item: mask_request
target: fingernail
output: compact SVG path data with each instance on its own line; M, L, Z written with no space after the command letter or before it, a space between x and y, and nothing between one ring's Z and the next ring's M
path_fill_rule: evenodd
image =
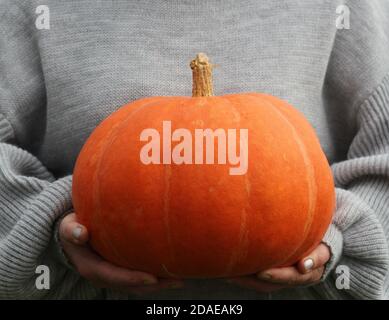
M314 264L314 260L311 258L307 258L306 260L305 258L303 265L304 265L304 269L307 271L311 270L313 268Z
M76 227L75 229L74 227L72 234L75 239L79 239L80 236L82 232L82 228L80 227Z
M154 281L156 280L146 278L146 279L143 280L143 284L146 285L152 285L157 283L157 281Z
M261 279L265 279L267 280L272 278L272 275L270 273L266 272L261 272L263 273L260 273L256 276Z

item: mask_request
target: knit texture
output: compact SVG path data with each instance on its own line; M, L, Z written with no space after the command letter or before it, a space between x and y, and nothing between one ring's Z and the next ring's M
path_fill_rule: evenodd
M77 155L91 132L103 119L126 103L142 97L158 95L191 95L191 74L188 64L197 52L206 52L218 66L214 71L215 94L246 92L264 92L285 99L301 111L314 127L333 170L336 186L336 207L333 222L323 240L331 248L331 256L321 283L307 288L294 288L270 294L262 294L218 280L190 281L181 290L167 290L147 295L141 298L311 299L389 299L388 258L389 220L389 2L380 0L357 0L299 1L217 0L113 1L91 0L70 1L50 0L44 1L50 10L50 30L40 30L35 27L36 10L41 0L0 0L0 298L61 299L124 298L121 294L96 288L80 277L66 260L56 235L60 218L72 208L71 189L72 173ZM42 263L50 268L50 290L38 290L35 285L36 267ZM336 29L337 7L345 3L350 9L351 29ZM350 289L337 288L338 266L348 267Z

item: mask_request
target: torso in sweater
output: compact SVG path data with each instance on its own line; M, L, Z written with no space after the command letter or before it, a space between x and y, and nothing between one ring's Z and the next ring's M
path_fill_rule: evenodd
M322 95L326 93L325 81L337 29L335 25L337 0L319 4L308 1L293 2L289 1L267 2L247 0L223 2L224 10L220 10L221 1L164 1L155 6L155 1L136 2L130 1L80 1L75 7L60 1L49 1L50 15L50 30L33 30L39 50L47 98L46 115L36 111L34 125L34 153L53 172L58 176L70 174L79 151L91 131L107 116L125 103L147 96L166 95L191 95L191 72L188 65L191 58L199 51L206 52L218 66L215 70L215 91L217 95L241 92L265 92L287 100L302 111L316 130L326 154L331 162L344 157L354 131L351 106L344 105L341 110L329 107ZM31 143L29 134L25 139L25 146L30 149ZM337 122L329 121L336 117Z
M20 120L21 109L16 112L4 111L13 126L20 146L36 155L48 169L58 177L71 174L78 154L90 133L106 117L124 104L143 97L162 95L191 95L191 73L189 62L197 52L205 52L217 66L214 72L215 95L243 92L263 92L277 96L288 101L302 112L315 129L326 155L331 163L345 159L357 127L356 108L380 82L387 71L371 58L380 53L379 45L369 45L369 35L360 36L367 46L358 47L360 29L340 30L336 29L336 8L345 1L337 0L320 1L302 0L263 1L251 0L235 1L231 0L191 1L184 0L154 1L70 1L47 0L50 11L50 30L39 30L31 27L32 43L24 48L32 50L31 58L36 60L36 72L42 80L41 85L29 87L41 104L25 110ZM231 286L219 283L218 289L212 290L200 283L191 291L168 294L163 297L205 297L248 298L259 296L247 291L230 291ZM30 23L36 19L35 9L40 3L35 0L19 5ZM14 94L28 106L28 100L16 86ZM364 4L356 4L355 17L364 14ZM14 25L10 37L26 26ZM296 299L304 290L289 293ZM375 42L380 43L379 35ZM373 72L366 72L373 67Z

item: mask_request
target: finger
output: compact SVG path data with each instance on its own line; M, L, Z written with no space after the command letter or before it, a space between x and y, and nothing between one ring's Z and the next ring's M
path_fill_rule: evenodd
M285 286L280 284L276 284L259 280L253 276L249 276L245 277L233 278L226 280L229 283L243 287L255 290L259 292L272 292L285 288Z
M324 244L319 244L309 255L302 259L297 263L297 268L300 273L304 274L309 272L317 268L323 267L328 261L330 258L330 251L328 247Z
M174 289L179 289L184 287L184 282L179 280L165 279L158 279L158 283L156 285L132 287L128 288L128 292L138 296L140 297L148 294L156 292L161 290Z
M272 283L280 284L288 286L296 286L307 285L315 283L319 281L322 275L324 268L322 267L315 269L308 273L302 274L298 271L296 267L285 267L283 268L275 268L264 271L258 274L257 277L261 280Z
M116 266L104 260L87 246L74 245L70 243L64 243L64 248L70 260L82 277L87 279L98 287L107 288L125 289L132 286L149 285L153 285L158 283L158 280L154 276L144 272L130 270Z
M124 289L129 288L135 286L143 286L154 285L158 283L158 280L153 276L143 272L129 270L124 268L118 267L106 261L101 261L99 264L92 266L94 268L90 277L93 283L100 287L105 288L113 288Z
M86 227L77 222L75 213L72 213L64 217L60 225L60 237L61 241L67 241L77 245L81 245L85 244L88 240L89 236Z

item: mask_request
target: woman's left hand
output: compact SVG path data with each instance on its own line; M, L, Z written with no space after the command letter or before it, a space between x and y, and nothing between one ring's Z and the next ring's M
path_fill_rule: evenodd
M312 285L319 282L324 272L325 265L330 258L330 251L326 244L321 243L307 256L299 261L296 265L288 267L274 268L263 271L254 276L241 277L228 279L227 282L251 288L261 292L270 292L286 288Z

